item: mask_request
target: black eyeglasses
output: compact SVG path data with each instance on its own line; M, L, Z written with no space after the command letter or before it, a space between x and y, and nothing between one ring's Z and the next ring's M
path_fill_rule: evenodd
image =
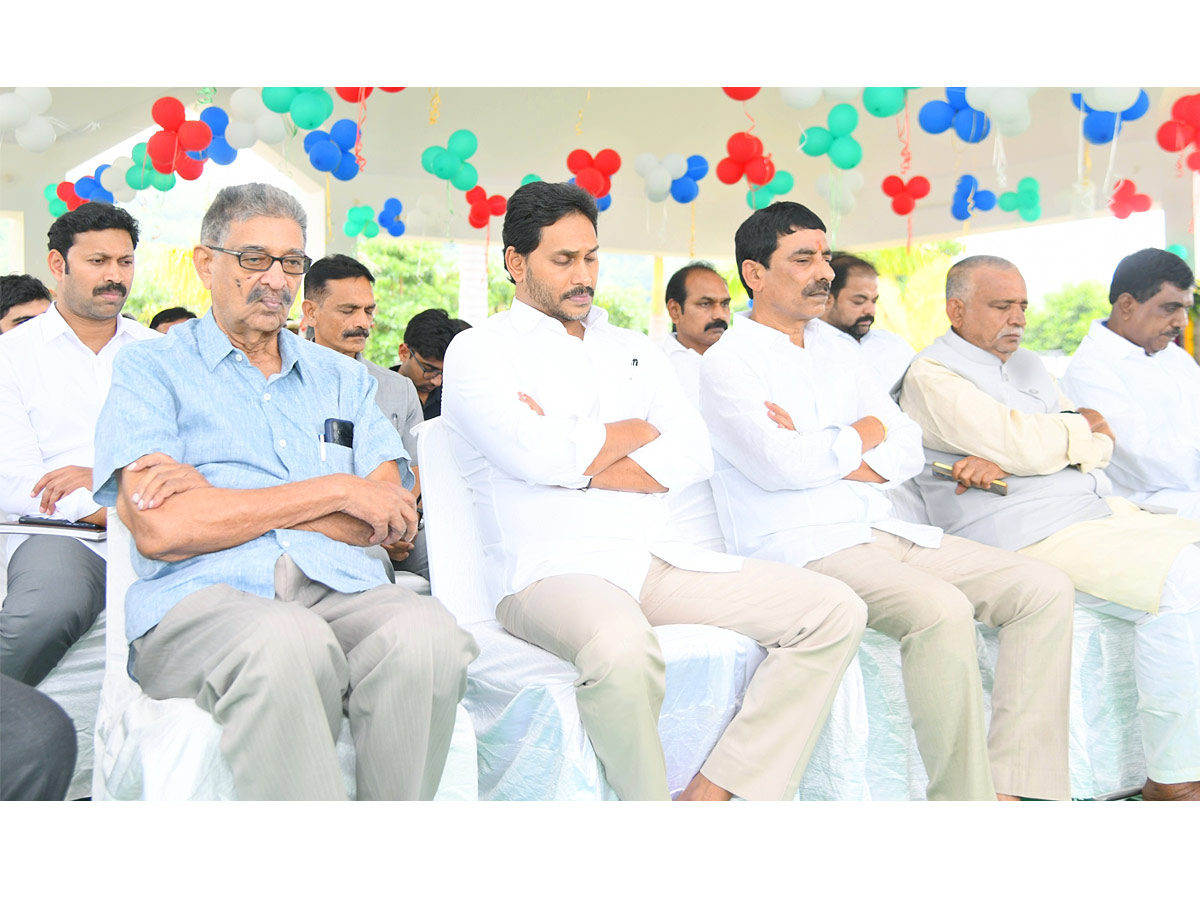
M424 375L429 378L435 377L443 372L442 366L430 364L424 361L421 356L414 351L411 351L414 359L417 363Z
M314 262L306 256L295 256L277 257L256 250L240 251L235 251L211 245L205 245L208 249L223 252L237 257L239 265L243 268L252 271L268 271L277 260L280 264L283 272L290 275L301 275L306 273Z

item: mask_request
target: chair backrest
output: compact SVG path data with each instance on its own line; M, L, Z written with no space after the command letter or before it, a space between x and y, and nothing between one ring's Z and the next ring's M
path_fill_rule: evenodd
M127 673L128 645L125 634L125 619L124 612L126 592L137 579L131 562L132 537L114 508L110 507L108 511L107 542L105 670L102 690L101 715L106 709L119 711L138 689Z

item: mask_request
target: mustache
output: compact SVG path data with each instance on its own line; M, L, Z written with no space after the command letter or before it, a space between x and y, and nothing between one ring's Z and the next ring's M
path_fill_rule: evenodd
M712 321L705 326L704 330L718 330L723 331L727 329L729 325L723 320L717 319Z
M1014 329L1007 329L1003 331L997 336L998 338L1011 337L1015 337L1019 339L1023 337L1024 328L1018 328Z
M348 330L342 332L341 336L343 339L358 338L369 338L370 334L368 329L362 328L356 328Z
M820 293L830 293L831 289L831 283L829 280L821 279L806 287L803 292L805 296L809 296Z
M98 296L103 293L112 292L119 293L121 297L127 296L127 289L125 285L119 282L109 282L96 287L93 292L93 296Z
M280 289L272 289L258 284L250 293L247 299L247 304L251 304L259 302L265 298L274 299L278 300L286 305L290 305L291 298L286 290Z
M857 325L867 324L871 324L875 321L875 317L871 315L865 315L857 319L854 324Z
M594 298L594 290L591 286L575 290L563 294L561 299L565 300L573 297L585 295L590 298Z

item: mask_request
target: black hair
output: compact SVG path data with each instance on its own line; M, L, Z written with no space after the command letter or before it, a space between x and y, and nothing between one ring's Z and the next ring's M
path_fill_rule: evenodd
M447 348L454 335L472 326L463 320L451 318L445 310L435 308L422 311L409 320L404 332L404 342L409 348L431 362L443 361Z
M139 229L137 221L123 208L106 203L95 201L83 203L75 209L62 214L53 223L47 233L49 250L57 250L66 262L67 254L74 241L75 235L86 232L119 229L127 231L135 249L138 243Z
M358 260L343 254L334 254L322 258L313 263L304 278L303 293L304 299L322 301L326 292L326 284L330 281L359 278L364 278L374 285L375 279L367 267Z
M160 311L154 315L150 322L148 327L153 330L157 330L158 326L164 324L178 322L196 318L196 314L189 310L183 307L172 307Z
M1124 257L1116 267L1110 286L1109 297L1110 303L1114 305L1123 293L1130 293L1139 304L1144 303L1160 291L1165 282L1184 290L1194 289L1195 280L1193 271L1184 260L1169 251L1153 248L1147 248Z
M857 272L868 271L872 274L878 276L878 272L870 262L849 254L838 254L832 259L830 264L835 274L830 290L831 297L835 298L844 287L849 277Z
M779 246L779 237L801 230L815 230L826 231L823 221L807 207L791 201L777 201L762 209L757 210L741 224L735 235L735 253L739 277L749 297L753 298L753 293L742 274L742 263L749 258L768 269L771 256Z
M680 304L681 310L684 306L686 295L686 282L689 275L695 271L708 271L719 275L713 265L705 261L695 261L685 266L674 273L668 281L665 290L665 303L674 300Z
M11 274L0 277L0 318L6 315L15 306L37 300L52 300L51 296L47 288L40 280L33 276L25 274Z
M502 233L503 253L511 246L518 254L527 255L540 244L542 229L554 224L569 214L578 213L586 216L598 234L598 212L594 198L581 188L570 184L537 181L521 186L508 198ZM515 283L510 273L509 281Z

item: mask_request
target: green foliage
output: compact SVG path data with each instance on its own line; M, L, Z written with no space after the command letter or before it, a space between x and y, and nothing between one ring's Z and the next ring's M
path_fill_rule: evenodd
M963 252L963 246L954 240L915 245L909 250L902 246L854 254L872 263L880 274L879 282L880 298L876 311L876 325L903 336L914 349L922 349L944 332L949 324L945 316L944 282L953 258Z
M164 309L181 306L200 316L206 314L211 302L208 292L201 283L192 263L191 247L176 247L160 244L145 244L137 249L135 271L131 290L122 311L132 315L143 324L148 324L155 314Z
M608 311L608 319L611 324L644 333L648 333L651 309L648 292L642 289L627 287L605 287L601 285L594 298L594 304Z
M1036 311L1030 311L1022 344L1027 349L1042 352L1061 350L1068 355L1073 354L1087 333L1093 320L1107 317L1111 309L1108 299L1108 288L1097 280L1064 284L1057 292L1046 294L1042 308Z

